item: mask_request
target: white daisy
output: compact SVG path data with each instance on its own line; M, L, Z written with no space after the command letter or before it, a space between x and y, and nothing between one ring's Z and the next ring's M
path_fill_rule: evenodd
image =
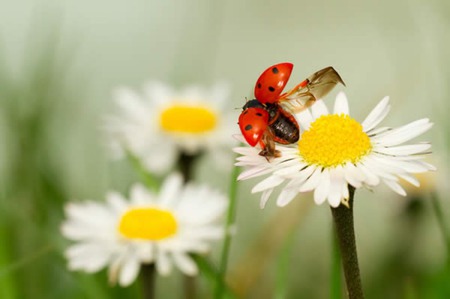
M165 275L170 274L173 262L184 274L195 275L198 271L195 262L190 258L189 253L204 253L210 250L210 241L222 238L223 234L222 226L218 222L226 210L226 196L205 186L197 186L190 184L183 186L183 178L178 174L169 177L164 183L159 194L154 194L139 184L132 187L129 201L113 191L106 196L106 203L88 201L84 203L70 203L65 208L67 218L61 228L63 236L77 243L70 246L65 253L70 270L80 270L91 273L109 266L109 280L113 284L118 281L121 286L126 286L132 283L138 274L140 265L144 263L155 263L158 274Z
M114 94L119 110L118 115L107 117L105 128L108 133L111 146L116 157L123 157L125 151L129 151L140 159L149 171L160 174L165 172L173 166L180 152L190 155L205 152L214 155L228 154L231 160L229 153L230 137L236 117L229 116L225 117L223 112L229 96L229 90L225 84L218 84L207 90L194 85L177 92L161 82L150 82L143 88L143 93L139 94L128 88L119 88ZM216 160L223 161L223 156L218 156Z
M277 150L281 151L281 156L270 161L259 155L261 148L239 147L233 150L240 154L235 165L249 168L237 178L241 180L271 174L252 188L252 193L262 192L261 207L264 207L275 187L285 184L277 199L278 206L286 206L298 193L313 191L316 204L321 204L327 200L332 207L337 207L341 202L347 205L349 194L348 185L358 188L375 186L382 182L397 193L403 196L407 194L398 182L400 178L418 187L420 182L411 174L426 172L436 168L422 160L432 145L427 142L407 145L402 144L420 135L432 127L429 119L421 119L395 129L384 127L376 128L390 111L389 97L384 97L361 124L349 116L348 102L344 93L338 93L334 107L334 114L329 114L326 106L321 99L311 107L311 111L307 110L296 115L302 130L299 142L294 146L277 145Z

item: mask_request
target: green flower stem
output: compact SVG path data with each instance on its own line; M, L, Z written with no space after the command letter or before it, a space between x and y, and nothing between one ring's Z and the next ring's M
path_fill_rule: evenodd
M150 264L145 264L141 266L141 271L140 273L142 288L143 299L151 299L155 298L155 280L156 276L155 265L154 263Z
M445 218L437 195L436 192L432 192L431 195L431 200L434 212L436 216L440 230L446 246L447 252L447 266L450 271L450 235L449 231L445 222Z
M222 250L219 271L217 278L216 286L214 294L214 299L219 299L223 298L223 296L225 285L225 277L227 269L229 253L231 244L232 235L231 228L235 221L237 200L237 178L239 174L239 168L235 166L232 171L230 184L229 191L229 204L227 213L227 217L225 227L225 235Z
M184 152L180 152L178 159L178 166L180 171L183 176L185 183L186 183L192 180L195 163L197 161L201 154L196 154L192 155ZM190 299L195 299L197 296L196 278L191 276L184 275L183 281L184 289L184 293L183 298Z
M156 192L159 188L159 184L155 178L146 170L139 158L129 151L126 152L127 157L134 169L136 171L140 178L146 186L147 187L151 190Z
M353 219L353 200L355 189L349 185L349 208L342 204L335 208L331 208L340 249L349 299L360 299L364 298L357 255Z
M199 268L201 273L207 280L211 286L214 285L218 278L219 274L218 270L215 267L209 260L202 256L198 255L192 255L192 257L195 261ZM237 298L235 294L230 290L228 286L224 284L224 290L225 298L230 299L232 299Z
M342 299L342 264L338 241L335 230L332 233L332 255L331 272L330 295L330 299Z

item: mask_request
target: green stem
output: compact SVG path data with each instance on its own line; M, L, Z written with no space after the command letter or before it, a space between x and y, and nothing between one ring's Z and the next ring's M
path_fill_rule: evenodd
M450 270L450 234L447 228L447 226L445 222L445 218L443 214L441 206L438 198L436 192L432 192L431 195L431 200L433 208L433 210L436 216L440 230L446 246L447 252L447 266Z
M200 271L203 276L210 282L210 285L213 285L219 278L219 273L218 271L210 261L204 257L199 255L192 255L192 257L195 261L201 271ZM224 292L225 298L236 298L236 295L230 290L228 286L224 283Z
M353 218L353 198L355 189L349 185L349 202L348 200L349 208L342 204L335 208L331 208L340 249L347 288L349 299L360 299L364 298L358 262L355 238Z
M157 181L145 168L142 164L139 158L129 151L127 151L126 154L128 159L138 174L140 178L147 187L153 191L157 191L159 187L159 185Z
M180 152L178 159L178 166L180 171L183 176L185 183L186 183L192 180L193 176L194 168L196 160L197 161L201 154L188 154L184 152ZM183 277L184 299L195 299L197 296L197 289L196 278L191 276L184 275Z
M342 274L341 257L339 249L339 245L336 233L333 229L332 236L332 254L331 273L330 296L331 299L342 299Z
M142 289L143 299L151 299L155 298L155 279L156 275L155 271L155 267L154 263L150 264L143 264L141 267L141 271L140 275L141 277Z
M234 167L232 171L230 184L229 191L229 203L225 227L223 247L222 248L220 264L219 268L219 272L217 278L216 286L214 294L214 298L219 299L223 298L225 276L227 270L228 260L232 237L231 228L235 221L236 214L237 196L237 178L239 174L239 167Z

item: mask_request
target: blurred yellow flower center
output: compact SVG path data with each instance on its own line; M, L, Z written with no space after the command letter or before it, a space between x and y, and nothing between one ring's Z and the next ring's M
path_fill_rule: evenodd
M364 131L360 123L345 114L339 115L324 115L314 121L311 125L308 131L303 133L299 142L298 146L301 156L310 164L319 165L325 167L333 167L344 164L347 162L355 163L368 153L372 147L370 139Z
M177 223L175 218L171 212L154 208L135 208L129 210L122 215L118 228L119 232L124 236L131 239L160 240L171 236L175 234L177 230Z
M217 120L217 116L215 112L207 107L175 105L162 111L160 117L160 124L162 129L169 132L178 133L189 133L198 134L213 130L216 126Z

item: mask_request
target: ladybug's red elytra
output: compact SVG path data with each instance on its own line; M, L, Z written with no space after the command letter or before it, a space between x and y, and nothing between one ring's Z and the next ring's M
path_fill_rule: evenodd
M270 103L276 103L286 84L290 77L293 67L293 63L281 63L270 67L263 72L258 79L255 85L254 94L256 99L263 104Z
M299 138L299 127L297 122L292 113L297 113L309 107L316 101L327 94L339 83L345 85L339 74L335 71L333 67L328 67L318 71L313 74L289 91L282 94L282 92L289 79L293 68L293 64L285 62L274 65L268 68L261 74L256 83L254 93L256 99L247 102L244 106L238 122L242 133L249 145L255 146L259 143L262 149L260 154L268 159L281 155L275 148L275 142L282 144L289 144L297 142Z

